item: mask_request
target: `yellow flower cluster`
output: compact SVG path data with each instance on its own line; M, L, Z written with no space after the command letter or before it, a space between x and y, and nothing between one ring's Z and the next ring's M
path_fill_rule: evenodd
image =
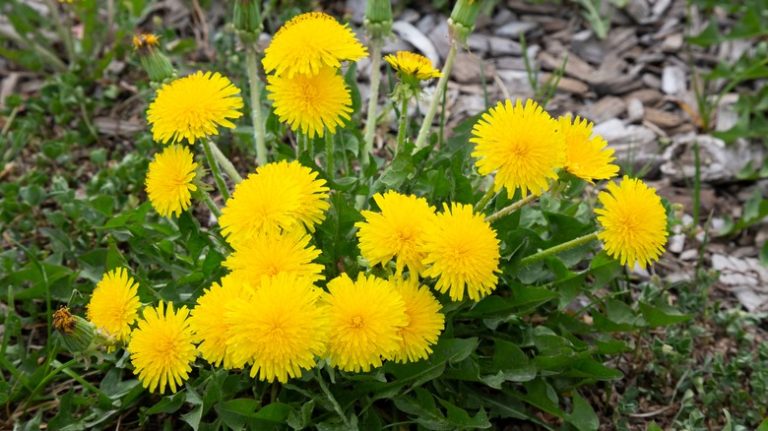
M452 300L462 300L466 294L471 300L478 300L490 293L496 286L500 255L498 239L494 230L481 214L475 212L471 205L457 204L445 205L442 212L436 213L434 207L430 206L424 198L389 191L373 196L380 212L362 211L364 220L357 223L361 254L371 265L386 264L394 259L398 276L407 266L411 277L425 276L437 279L435 289L441 292L449 292Z
M274 112L282 122L286 123L296 132L300 132L309 137L322 136L327 132L334 134L337 127L350 119L352 101L350 93L339 70L343 61L357 61L367 56L367 51L347 25L343 25L330 15L320 12L310 12L296 16L280 28L265 51L262 63L266 72L268 97L273 103Z
M537 102L530 100L523 103L519 100L514 104L509 100L499 103L483 115L473 128L471 142L475 144L473 154L479 174L492 175L497 192L503 188L512 196L518 188L524 197L529 193L540 195L549 188L551 182L557 180L561 169L585 181L608 180L617 176L619 168L614 162L614 152L602 137L592 134L592 123L578 117L564 116L554 120ZM598 198L604 208L596 210L598 222L602 228L598 235L603 242L607 253L620 260L622 264L643 266L658 259L662 252L667 236L666 213L657 192L639 180L624 177L621 184L609 183L606 191L600 192Z
M190 206L192 193L198 190L198 175L193 153L180 142L185 140L190 144L213 135L218 135L218 127L235 128L233 121L242 115L243 102L238 90L229 79L217 73L199 71L188 76L166 83L159 89L147 112L147 119L151 126L153 138L157 141L172 144L155 156L148 169L145 181L146 191L150 201L157 213L164 217L178 216ZM134 47L148 46L157 43L157 37L150 34L143 34L134 37Z

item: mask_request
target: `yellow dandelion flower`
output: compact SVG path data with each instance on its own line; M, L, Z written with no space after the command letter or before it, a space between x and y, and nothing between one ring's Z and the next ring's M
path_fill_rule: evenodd
M156 308L149 307L144 310L142 318L133 332L128 347L132 363L134 367L134 372L144 387L153 392L157 389L159 393L164 393L166 386L174 393L188 377L191 368L190 364L195 360L197 352L193 343L193 335L187 319L189 312L186 307L182 307L175 312L172 303L165 304L161 301Z
M403 298L384 280L371 276L360 275L355 283L344 273L329 282L327 286L330 293L324 297L326 312L330 319L330 328L328 346L328 353L331 364L345 371L357 372L362 371L367 372L373 367L380 367L383 359L390 358L400 347L400 329L408 324Z
M352 100L348 89L342 77L336 70L325 66L314 75L298 74L291 77L272 75L267 77L268 98L272 100L275 113L281 121L287 124L296 132L300 131L310 137L318 136L322 137L326 128L332 135L338 126L343 126L344 122L350 119Z
M422 274L426 277L438 278L434 289L444 293L448 291L452 300L462 300L466 292L470 299L477 301L492 292L496 287L498 278L500 254L499 245L496 233L482 215L474 212L471 205L453 203L450 207L445 203L443 213L437 214L435 223L429 227L425 247L427 255L423 263L429 266Z
M252 363L250 375L264 381L279 381L285 383L288 379L301 376L303 370L310 369L316 365L315 357L321 355L325 350L325 342L327 331L327 319L318 301L322 291L314 286L310 279L292 274L283 273L273 277L264 279L250 299L236 303L231 311L225 313L224 318L230 327L228 343L228 349L232 351L236 361Z
M162 86L158 91L154 101L150 104L147 115L152 128L153 139L162 143L176 142L186 139L190 144L199 139L218 134L218 126L232 128L236 126L229 120L239 118L242 114L243 102L238 90L229 79L217 73L199 71L193 74L175 80Z
M236 363L231 352L226 345L230 335L230 325L221 317L233 309L235 305L249 298L253 291L244 283L239 282L236 277L229 275L222 278L220 284L215 282L198 298L195 308L190 312L189 325L194 335L194 341L199 343L198 349L202 357L214 366L223 365L227 369L242 367L245 363Z
M193 155L187 147L173 145L166 148L152 160L149 166L145 182L146 191L153 207L161 216L166 217L177 216L190 207L191 199L191 192L196 191L198 187L193 183L198 165L194 161Z
M420 286L417 278L413 277L408 279L396 278L389 281L393 287L402 297L405 305L405 312L408 318L408 324L399 330L400 346L393 356L394 360L400 362L412 362L427 358L432 351L431 346L437 343L438 338L444 327L444 315L440 312L441 306L426 286Z
M374 199L380 211L361 211L365 220L356 224L359 229L357 235L362 256L372 265L385 264L391 260L396 258L396 271L399 275L406 266L413 273L418 274L424 269L423 260L426 255L423 250L426 229L428 225L434 222L435 210L425 199L411 195L403 195L393 191L388 191L384 194L374 194Z
M135 50L138 50L144 47L156 47L159 43L159 36L151 33L143 33L134 35L133 35L132 39L132 43Z
M476 145L471 155L477 159L476 164L480 175L487 175L495 172L494 184L497 191L505 186L510 196L519 187L524 197L530 192L537 195L548 189L548 179L557 179L557 169L563 167L565 162L565 144L562 134L558 132L558 123L534 101L528 100L524 106L519 99L514 105L508 100L499 103L482 116L472 129L473 137L469 140Z
M622 265L632 265L638 264L643 267L657 260L664 251L668 233L666 213L660 198L654 189L649 187L642 181L625 176L619 185L613 182L608 184L607 191L599 192L598 199L604 208L595 209L597 220L603 230L598 233L598 237L603 243L607 253L620 261Z
M607 148L607 142L600 136L592 135L593 124L587 120L577 117L573 119L569 116L562 116L558 119L561 133L564 137L566 145L566 158L565 167L568 172L591 183L595 180L608 179L615 177L618 173L619 167L613 163L615 159L613 149Z
M441 76L441 72L435 68L430 60L422 55L406 51L399 51L394 54L391 54L384 57L385 61L390 64L393 69L406 77L410 77L420 81L430 80Z
M264 232L243 243L225 260L224 265L234 273L246 280L253 286L259 286L262 277L271 277L283 273L289 273L308 278L313 282L319 280L324 266L312 262L320 255L320 251L310 244L310 237L299 229L285 233L271 232Z
M130 276L125 268L117 268L106 273L97 284L92 294L86 310L86 317L102 334L116 341L123 342L127 341L131 332L131 326L137 318L140 304L137 294L138 286Z
M320 12L309 12L294 17L280 28L274 36L270 44L265 50L262 62L266 72L275 71L275 75L285 75L288 79L297 74L312 75L318 74L324 68L338 69L345 60L356 61L363 58L367 55L367 50L357 39L354 33L347 25L343 25L330 15Z
M328 188L325 181L317 178L317 173L295 161L282 161L258 167L256 173L249 175L247 179L237 185L231 197L226 203L219 221L222 229L222 233L235 248L252 238L262 231L291 230L302 225L314 232L314 225L320 223L325 218L325 211L329 208L328 197Z

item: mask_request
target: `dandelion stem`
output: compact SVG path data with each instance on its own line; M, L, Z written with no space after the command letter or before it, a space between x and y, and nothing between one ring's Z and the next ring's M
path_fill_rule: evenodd
M210 142L212 152L214 157L221 167L235 184L241 183L243 179L238 172L232 163L223 153L214 142Z
M322 371L318 368L316 375L319 384L321 389L325 395L332 405L335 411L339 416L342 420L346 427L351 428L351 424L349 420L344 413L340 405L332 393L329 389L322 376Z
M401 101L400 118L398 132L396 154L398 154L404 150L408 126L408 98L405 94L401 94Z
M74 43L72 37L71 30L66 27L58 8L58 4L52 0L47 0L47 5L51 13L58 33L64 43L70 65L75 62L75 56Z
M476 203L475 208L476 211L483 211L494 197L495 197L496 193L494 186L492 185L478 202Z
M335 171L334 148L334 135L327 130L325 132L325 140L326 162L326 173L329 179L333 179L335 176Z
M379 89L381 78L381 72L380 68L381 60L381 53L383 41L381 38L373 38L371 42L371 67L370 90L366 126L364 138L364 147L360 156L361 166L367 166L370 159L370 155L373 151L373 143L375 135Z
M533 201L539 196L531 194L522 199L513 203L508 206L501 209L485 218L487 222L492 223L520 209L524 206Z
M261 81L258 72L257 54L254 47L250 46L246 49L246 65L250 88L251 113L252 125L254 132L254 138L256 150L256 156L258 165L263 166L268 162L265 135L264 122L262 118L261 101L260 95L261 93Z
M525 266L530 264L571 249L581 246L598 239L598 232L592 232L592 233L585 235L538 252L524 258L520 262L520 266Z
M221 214L221 210L219 208L213 200L208 192L198 186L199 194L201 199L216 218L219 218Z
M429 109L426 113L415 143L415 150L419 150L425 146L430 129L439 103L442 98L442 94L446 89L448 79L451 72L458 48L458 41L453 38L449 52L446 58L445 63L441 72L441 76L438 82L430 104Z
M226 184L222 176L218 165L216 160L213 155L211 148L211 142L205 138L202 142L203 148L206 158L208 164L212 175L219 191L225 201L229 199L229 192Z

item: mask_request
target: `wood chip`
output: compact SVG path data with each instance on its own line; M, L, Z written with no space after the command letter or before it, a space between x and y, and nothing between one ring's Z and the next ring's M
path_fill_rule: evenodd
M662 128L667 129L673 128L679 126L685 120L679 114L675 113L652 108L645 108L644 119Z

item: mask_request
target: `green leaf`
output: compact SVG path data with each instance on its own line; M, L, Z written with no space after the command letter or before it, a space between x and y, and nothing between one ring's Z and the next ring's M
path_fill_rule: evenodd
M515 285L510 288L511 294L509 297L503 297L496 295L491 295L485 298L476 304L468 311L463 314L467 317L481 318L505 315L516 312L520 313L537 308L537 307L558 297L558 293L543 287L528 287L520 285Z
M180 391L174 395L162 398L158 403L146 410L145 415L152 415L162 413L173 413L177 411L184 403L186 396L186 392Z
M572 399L573 405L573 409L571 413L566 416L566 421L575 427L580 431L594 431L598 429L599 425L599 419L589 403L577 393L575 393Z
M672 307L663 303L660 303L656 306L641 302L639 305L640 310L648 324L652 327L666 326L675 324L689 320L693 316L681 313Z

